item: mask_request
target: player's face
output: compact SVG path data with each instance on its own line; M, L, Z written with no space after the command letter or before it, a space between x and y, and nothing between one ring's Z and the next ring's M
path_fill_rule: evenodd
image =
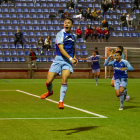
M65 20L64 23L65 32L70 33L71 29L71 28L73 25L71 20Z
M96 54L95 52L92 53L94 57Z
M115 54L116 61L120 61L122 56L118 53Z

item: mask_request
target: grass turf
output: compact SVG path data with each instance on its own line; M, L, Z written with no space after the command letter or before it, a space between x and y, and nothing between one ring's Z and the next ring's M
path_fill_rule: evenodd
M108 117L109 118L84 118L66 119L46 120L42 119L34 120L0 120L0 139L5 140L66 140L89 140L93 139L98 140L124 140L122 139L131 140L140 140L140 104L139 91L140 79L129 79L128 84L128 92L131 98L130 102L125 102L123 111L118 110L120 105L119 98L115 97L114 88L110 87L110 79L99 79L99 86L96 87L95 81L92 79L70 79L68 82L68 88L67 93L65 99L65 104L80 108ZM72 109L67 107L63 110L59 110L57 104L31 96L15 91L0 91L0 118L50 118L73 117L98 117L93 115L92 115ZM39 95L46 92L45 79L8 79L4 80L0 80L0 90L21 90L32 94ZM62 80L56 79L53 84L54 95L48 98L57 101L59 101L61 81Z

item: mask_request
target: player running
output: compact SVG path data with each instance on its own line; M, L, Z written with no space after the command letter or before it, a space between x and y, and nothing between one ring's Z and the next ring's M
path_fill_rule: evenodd
M123 52L122 53L122 58L120 59L126 59L124 57L123 50L124 50L123 46L118 46L116 50L116 52L119 51ZM130 100L130 96L128 95L127 88L125 89L126 97L125 102L126 100L126 102ZM111 82L111 86L114 87L114 75ZM110 53L110 46L107 50L108 56ZM111 58L111 59L115 59L115 53Z
M80 58L80 57L77 59L82 60L87 60L87 61L92 63L92 71L94 75L94 77L96 81L96 86L98 86L98 78L100 74L100 63L99 65L100 59L108 59L105 57L103 57L99 55L96 55L96 51L92 51L94 52L92 54L94 55L87 58Z
M115 58L117 59L114 60L109 62L110 57L112 57L112 55L110 55L107 59L104 64L104 66L111 66L111 64L114 68L114 72L115 86L115 92L117 97L120 97L120 104L121 102L119 110L123 110L124 97L125 93L125 89L127 86L128 78L127 74L127 70L132 71L133 69L133 68L128 61L122 59L122 53L121 51L117 51L115 54Z
M56 56L49 70L47 77L46 85L48 90L48 92L42 95L41 94L41 99L44 99L50 96L51 95L53 95L53 92L52 87L53 87L52 83L54 79L57 75L61 75L62 73L62 84L60 92L60 97L59 106L58 104L59 109L64 109L64 107L63 103L64 99L67 89L67 80L71 73L73 73L73 64L75 64L75 66L78 62L75 55L75 49L76 35L72 34L71 33L71 29L73 26L73 20L70 18L66 18L64 22L64 29L57 33L56 38L56 44L55 42L56 48Z

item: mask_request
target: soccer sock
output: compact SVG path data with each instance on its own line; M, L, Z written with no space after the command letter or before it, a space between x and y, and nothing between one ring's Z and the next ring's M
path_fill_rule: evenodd
M46 82L46 86L50 94L51 92L52 94L52 89L53 85L51 84L52 85L48 85Z
M126 97L129 97L127 90L127 88L125 88L124 92L126 92Z
M95 77L96 82L98 82L98 77Z
M124 100L124 93L120 92L120 105L123 106Z
M63 102L67 89L67 84L65 83L63 84L62 84L60 92L60 102Z

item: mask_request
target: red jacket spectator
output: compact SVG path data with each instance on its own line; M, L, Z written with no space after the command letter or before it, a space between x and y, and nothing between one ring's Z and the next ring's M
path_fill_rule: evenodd
M77 29L76 32L76 34L81 34L81 29Z
M104 30L104 34L108 33L109 35L109 30Z
M85 31L85 34L89 34L90 36L91 32L91 29L87 28Z
M97 29L97 33L99 34L103 34L102 29Z

